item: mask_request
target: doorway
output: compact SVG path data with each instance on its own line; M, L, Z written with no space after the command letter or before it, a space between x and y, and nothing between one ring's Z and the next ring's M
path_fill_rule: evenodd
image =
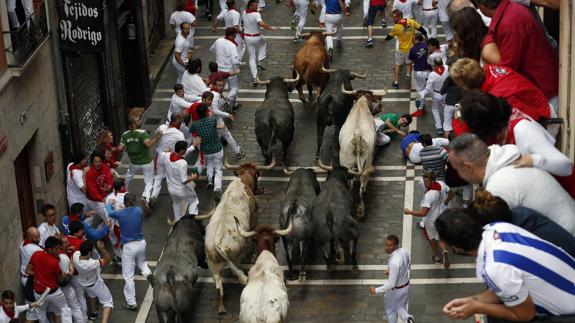
M32 188L32 181L29 158L29 149L30 144L27 144L15 160L14 165L19 206L20 216L23 233L29 227L36 224L36 214L33 197Z

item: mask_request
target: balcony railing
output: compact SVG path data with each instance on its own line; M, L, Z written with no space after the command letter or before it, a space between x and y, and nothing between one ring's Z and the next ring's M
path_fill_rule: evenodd
M21 23L20 28L7 32L3 32L4 35L10 34L10 44L5 41L8 63L8 67L22 67L38 47L48 36L48 24L46 6L46 1L42 1L42 3L35 9L33 14L27 17L25 21Z

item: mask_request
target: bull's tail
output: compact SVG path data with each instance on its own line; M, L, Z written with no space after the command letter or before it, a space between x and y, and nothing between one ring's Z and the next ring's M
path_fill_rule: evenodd
M368 146L359 129L354 130L353 138L351 142L352 146L352 151L356 158L356 165L358 172L363 173L363 167L365 162Z
M247 284L247 278L246 276L241 269L236 266L236 265L228 255L221 247L218 243L215 243L215 248L220 256L226 261L231 270L238 278L241 283L245 285Z
M272 151L271 151L274 144L276 140L277 124L275 120L271 119L269 123L269 124L271 131L266 149L266 158L267 158L271 159Z

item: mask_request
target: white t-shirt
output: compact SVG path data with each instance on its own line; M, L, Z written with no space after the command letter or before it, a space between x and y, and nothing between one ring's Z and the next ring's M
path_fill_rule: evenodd
M442 60L444 65L446 64L447 60L448 48L448 44L440 44L440 48L439 51L435 51L429 54L428 57L428 64L433 67L433 61L434 61L436 57L441 57Z
M175 25L175 31L179 34L181 31L180 25L184 22L188 22L190 25L196 20L195 16L191 13L184 10L180 11L174 11L170 17L170 21L169 21L171 25ZM195 31L195 28L191 27L190 34L192 37Z
M175 53L180 53L180 58L185 62L189 61L188 60L188 55L190 50L193 46L193 38L191 34L186 37L188 38L183 37L181 33L178 33L175 40ZM175 55L174 58L175 60Z
M67 178L67 194L68 202L70 206L76 203L86 204L86 197L85 193L80 190L85 187L83 176L84 174L83 170L79 169L75 169L70 172L70 168L74 163L67 164L66 180Z
M187 177L188 163L183 159L178 160L174 162L171 161L170 158L171 153L163 153L157 158L161 158L164 163L166 171L166 179L168 186L168 192L178 192L184 190L186 186L183 182L187 181Z
M175 143L179 141L184 141L185 139L184 134L178 129L171 127L171 128L167 125L163 123L158 129L163 131L161 138L157 141L156 151L158 155L164 152L173 152L175 148Z
M59 264L61 271L65 274L66 274L70 271L69 268L71 260L70 259L67 254L64 253L59 255Z
M218 71L231 72L237 69L241 66L241 62L238 53L237 49L237 45L230 41L224 38L218 38L210 48L210 52L216 55L216 62L218 65Z
M249 13L245 13L243 16L244 28L244 33L253 35L257 34L261 34L262 31L259 22L263 21L259 12L253 12Z
M427 230L435 234L435 227L434 223L438 216L446 209L445 201L447 197L450 190L448 186L444 183L440 181L436 181L441 185L441 191L435 190L430 190L426 191L424 196L421 202L421 207L429 208L428 212L423 219L424 225ZM430 237L430 239L434 237Z
M51 227L45 222L38 227L38 229L40 233L40 238L39 245L43 247L45 242L47 238L55 235L60 233L60 232L58 228L54 223Z
M104 203L106 204L110 204L112 205L112 209L115 211L121 210L125 208L124 202L124 198L127 192L123 192L125 193L112 193L107 196L106 197Z
M15 319L19 318L19 314L29 309L29 305L27 304L23 305L15 306L14 311L14 319ZM13 319L8 316L4 311L4 310L0 305L0 323L10 323Z
M28 264L32 255L37 251L39 251L43 250L39 245L32 243L26 244L25 246L23 242L22 242L20 246L20 260L21 264L20 269L21 275L26 275L25 271Z
M433 0L422 0L422 7L425 11L425 9L429 9L438 8L435 6L433 6ZM433 13L436 13L434 10Z
M233 9L228 9L226 10L222 10L219 14L216 19L219 20L223 20L225 28L239 26L240 24L241 15L240 14L237 10Z
M211 90L207 86L199 74L192 74L187 71L185 71L182 77L182 84L184 88L184 92L188 95L193 96L199 96L201 97L204 92Z
M201 100L201 96L198 96L184 95L184 97L181 97L174 93L171 99L169 109L167 115L167 117L168 123L171 118L172 113L179 113L185 110L190 107L193 102L196 102Z
M78 273L78 282L83 286L90 286L94 284L98 280L99 276L100 269L103 265L103 260L101 259L98 260L94 259L80 259L81 254L80 251L76 251L73 255L73 263L75 268Z
M407 0L403 2L399 0L394 0L393 5L393 10L399 10L403 13L403 17L413 19L413 6L417 4L417 0Z

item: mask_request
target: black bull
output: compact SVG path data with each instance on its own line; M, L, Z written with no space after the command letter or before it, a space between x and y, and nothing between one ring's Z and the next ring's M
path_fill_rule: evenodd
M160 323L178 321L182 323L191 321L189 316L193 305L193 287L199 276L199 267L206 268L203 229L191 216L183 216L173 227L166 241L162 255L154 274L154 291L153 296Z

